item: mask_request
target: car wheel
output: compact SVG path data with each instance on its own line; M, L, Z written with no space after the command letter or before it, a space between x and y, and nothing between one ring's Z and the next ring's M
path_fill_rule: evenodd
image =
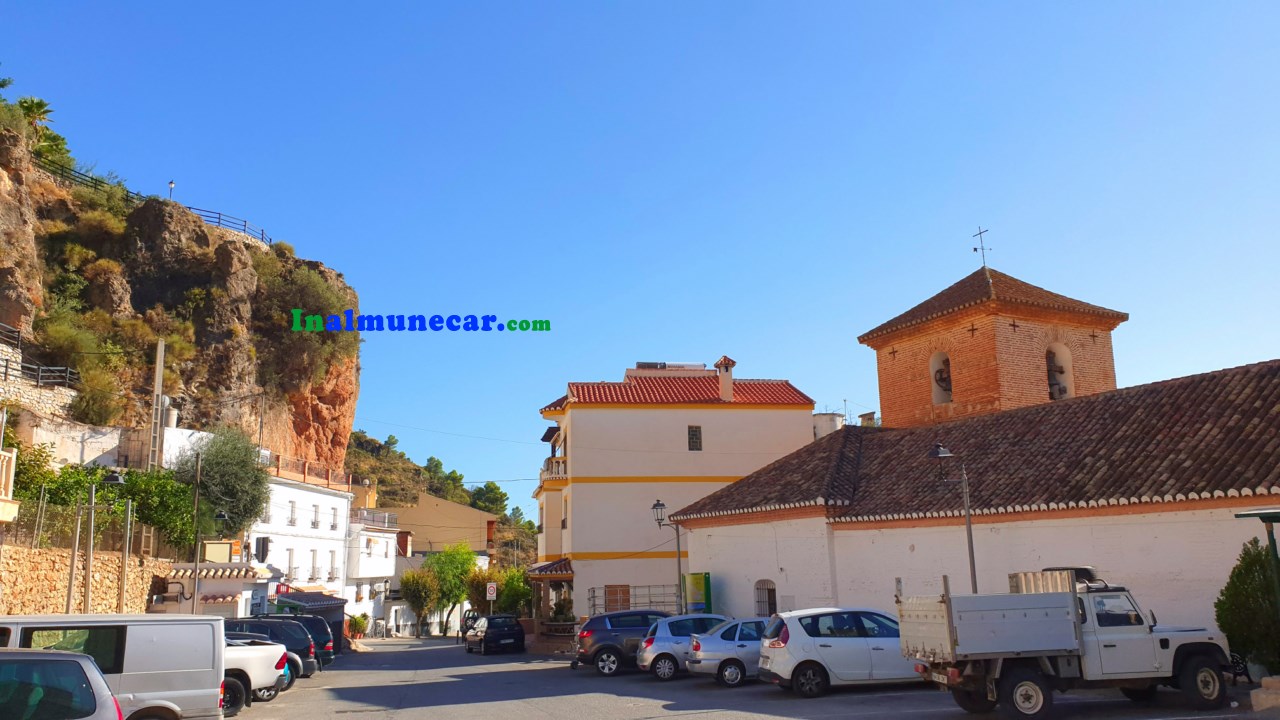
M621 665L621 659L615 650L606 649L597 652L593 660L596 669L599 674L605 676L611 676L615 675L619 672Z
M727 660L719 666L716 678L717 682L724 687L737 687L745 681L745 669L741 662L734 660Z
M300 665L291 661L286 666L287 673L286 671L287 678L284 690L287 691L293 687L300 672Z
M280 691L274 687L255 689L252 694L255 701L266 702L270 702L278 697Z
M803 663L793 671L791 682L792 688L797 695L806 698L816 698L826 693L829 686L829 678L824 668L815 663Z
M246 693L244 685L237 679L230 677L224 677L223 686L223 713L225 717L234 717L244 708L246 701Z
M1121 688L1121 691L1124 696L1132 701L1139 703L1148 703L1154 700L1158 690L1157 686L1152 685L1144 688Z
M678 666L674 657L669 655L664 654L657 657L652 664L651 671L656 678L664 681L668 681L674 678L678 670Z
M1210 710L1220 708L1226 701L1226 689L1221 670L1212 657L1204 655L1197 655L1186 660L1179 674L1179 686L1191 706L1197 710Z
M989 713L996 708L998 702L988 699L986 690L968 690L957 688L950 690L957 705L967 712L975 714Z
M999 704L1005 716L1016 720L1033 719L1038 720L1049 717L1052 713L1053 701L1052 691L1045 677L1036 669L1025 667L1014 667L1000 681Z

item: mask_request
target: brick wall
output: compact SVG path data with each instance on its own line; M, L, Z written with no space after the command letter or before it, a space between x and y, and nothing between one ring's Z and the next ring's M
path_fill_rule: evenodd
M21 353L17 348L0 343L0 401L16 403L24 408L46 417L60 417L68 415L70 407L78 393L70 388L58 386L39 386L33 381L23 378L20 373ZM2 367L6 359L10 365L7 379Z
M877 359L882 421L886 427L912 427L1049 402L1045 353L1052 343L1064 346L1070 353L1075 397L1116 389L1109 320L1091 323L1089 316L1043 311L1023 306L1013 308L997 303L985 303L979 307L961 311L872 340ZM952 402L934 404L931 359L939 351L949 356L952 381Z
M36 549L10 544L0 544L0 614L34 614L63 613L65 609L70 549ZM113 613L118 611L120 566L121 556L119 552L94 552L92 613ZM126 585L126 613L146 613L153 576L167 576L171 567L171 561L130 556ZM84 592L84 552L77 553L77 575L73 593L73 612L82 612Z

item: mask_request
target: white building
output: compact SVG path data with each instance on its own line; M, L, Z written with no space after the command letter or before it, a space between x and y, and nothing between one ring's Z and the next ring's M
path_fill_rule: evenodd
M347 575L344 596L348 601L344 612L352 616L367 615L370 619L369 632L374 632L376 620L386 621L385 604L394 579L397 575L397 517L395 513L383 510L357 509L352 511L349 525L346 560Z
M270 570L277 582L291 590L321 592L343 597L346 583L345 567L348 560L347 541L352 494L316 485L274 477L270 481L270 499L267 511L248 531L248 545L254 565ZM253 598L255 605L266 611L267 596ZM273 591L277 593L282 590L277 586Z

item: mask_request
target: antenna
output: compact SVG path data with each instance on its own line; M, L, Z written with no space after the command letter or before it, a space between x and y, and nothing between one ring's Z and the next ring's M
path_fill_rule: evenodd
M984 234L990 231L982 228L978 225L978 232L971 236L979 239L979 246L972 248L973 252L980 252L982 257L982 264L984 268L987 266L985 255L986 250L992 249L985 246L985 241Z

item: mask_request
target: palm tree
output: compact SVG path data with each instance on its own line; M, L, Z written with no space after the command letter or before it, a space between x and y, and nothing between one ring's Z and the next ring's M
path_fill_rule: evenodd
M48 102L42 99L33 97L23 97L18 100L18 107L35 134L38 141L47 129L47 124L53 122L50 117L53 111Z

